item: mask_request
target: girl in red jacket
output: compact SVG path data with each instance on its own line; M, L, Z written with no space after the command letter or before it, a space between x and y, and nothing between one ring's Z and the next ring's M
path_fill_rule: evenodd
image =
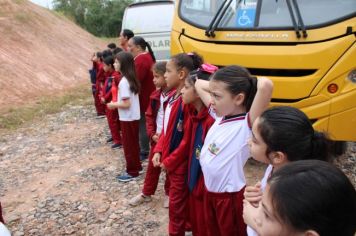
M92 90L94 99L94 103L98 117L103 117L105 114L105 105L100 102L99 94L100 82L101 76L103 73L103 65L102 60L103 62L102 53L98 52L93 55L92 59L91 59L93 64L92 69L88 72L90 72L92 86Z
M152 162L153 152L160 135L162 131L163 125L163 119L164 109L166 106L169 98L174 92L167 87L166 82L164 76L166 69L166 62L157 62L152 69L154 77L153 81L157 89L151 94L150 98L150 102L146 112L146 124L147 134L150 139L151 149L144 185L141 193L135 197L130 200L129 203L132 206L136 206L142 203L146 202L150 202L152 200L151 196L155 193L158 184L161 168L159 167L154 167ZM168 195L169 181L166 177L165 188L166 197L164 201L164 207L168 207Z
M198 77L200 79L208 80L211 74L215 72L218 68L212 65L203 64L200 68L191 72L189 77L185 81L185 85L182 90L182 97L184 104L189 104L193 105L189 112L189 118L191 122L190 135L185 135L184 137L189 145L189 150L187 154L189 156L188 169L188 181L189 195L189 217L192 229L193 236L204 236L207 234L206 229L206 223L204 217L203 205L204 187L204 182L200 164L199 162L200 152L203 145L205 137L208 131L215 121L210 115L207 108L202 101L196 91L194 85Z
M116 90L118 83L119 85L120 76L119 72L115 71L114 66L114 60L112 56L109 56L104 59L104 64L103 68L105 72L105 77L106 75L105 82L103 88L102 96L100 97L102 104L106 104L110 102L117 102L117 96L112 97L112 89ZM108 140L108 142L113 141L112 149L120 148L122 145L118 113L117 109L106 109L106 115L108 123L112 138Z
M181 143L183 136L189 134L189 130L188 107L182 104L181 90L184 86L186 78L192 70L199 68L203 61L201 57L194 53L187 54L183 53L174 56L167 62L165 77L168 88L176 88L175 94L170 98L164 113L163 130L154 151L153 164L167 170L168 176L170 181L169 194L169 235L184 235L187 217L188 189L186 181L187 179L188 155L179 155L179 153L186 153L184 149L187 145Z

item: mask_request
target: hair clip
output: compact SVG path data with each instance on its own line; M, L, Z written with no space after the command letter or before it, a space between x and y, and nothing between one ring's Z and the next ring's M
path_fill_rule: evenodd
M202 71L207 72L211 74L215 73L218 69L218 67L211 64L205 63L201 65L200 68Z

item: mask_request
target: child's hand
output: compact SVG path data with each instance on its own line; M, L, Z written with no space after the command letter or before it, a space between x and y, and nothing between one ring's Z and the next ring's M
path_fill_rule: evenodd
M113 102L109 102L111 103L106 104L108 108L108 109L112 110L116 108L115 104Z
M250 204L256 208L258 207L259 203L260 202L262 198L261 183L259 182L254 186L248 186L245 188L244 195L245 200L247 200Z
M159 136L161 134L156 134L158 133L154 134L152 137L152 139L156 144L158 142Z
M105 100L102 96L100 99L102 104L105 104Z
M160 167L160 166L161 162L160 164L161 154L159 153L155 153L152 159L153 165L155 167Z
M243 201L243 218L245 223L256 231L257 231L256 229L258 228L259 224L258 213L259 215L259 209L258 209L253 206L245 199Z

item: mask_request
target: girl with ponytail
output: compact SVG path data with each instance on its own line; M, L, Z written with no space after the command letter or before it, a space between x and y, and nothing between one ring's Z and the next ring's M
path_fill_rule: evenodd
M151 94L155 89L153 81L153 74L151 69L155 61L155 57L152 50L150 46L141 36L135 36L130 38L128 42L128 51L133 55L134 59L136 75L139 82L140 82L141 88L139 92L140 109L141 113L140 125L139 129L140 143L140 159L143 160L147 159L149 151L149 139L147 135L145 122L145 113L148 107L149 103L149 98ZM148 49L148 52L145 50Z
M255 120L267 108L271 98L273 88L273 84L268 78L257 78L252 76L247 69L236 65L232 65L219 69L214 73L209 81L197 80L195 84L195 88L202 101L209 109L210 115L216 120L208 132L201 150L199 159L203 174L205 186L207 190L204 197L204 210L205 222L208 222L207 227L207 235L246 235L246 228L242 216L243 195L246 184L243 167L250 156L247 142L251 135L251 125Z
M255 228L253 217L255 210L259 205L262 198L262 193L271 174L289 162L314 159L324 161L328 161L330 158L329 146L330 141L325 134L314 130L307 116L301 111L296 108L284 106L269 108L258 118L255 121L252 128L253 137L249 142L251 156L258 161L269 164L262 181L254 186L247 186L244 194L245 198L244 214L245 222ZM258 235L250 228L248 228L248 235Z

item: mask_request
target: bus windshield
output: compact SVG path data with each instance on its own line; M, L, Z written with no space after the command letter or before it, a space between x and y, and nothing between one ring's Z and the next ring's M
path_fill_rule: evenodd
M179 13L181 18L185 21L197 27L206 29L214 19L215 15L219 14L219 9L223 3L227 8L219 22L216 29L228 29L269 28L271 29L276 28L291 28L293 25L291 14L295 14L295 8L292 13L288 6L288 0L234 0L228 5L225 0L200 0L196 1L188 0L181 0L179 7ZM356 0L298 0L297 2L304 25L308 28L314 28L320 25L326 25L352 17L356 15Z

